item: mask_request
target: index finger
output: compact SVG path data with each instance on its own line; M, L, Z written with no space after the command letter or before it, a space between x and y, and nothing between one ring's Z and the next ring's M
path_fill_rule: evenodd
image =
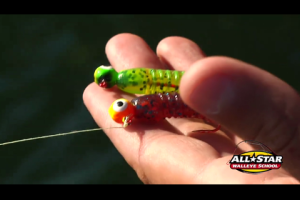
M107 57L111 64L117 71L134 68L146 68L161 69L165 69L164 65L160 61L156 54L152 50L146 42L141 38L139 36L127 33L122 33L124 34L119 34L115 36L109 40L106 46L106 53Z

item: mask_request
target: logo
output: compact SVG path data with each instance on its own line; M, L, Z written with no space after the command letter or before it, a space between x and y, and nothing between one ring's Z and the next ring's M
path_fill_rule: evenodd
M240 144L244 142L250 144L254 145L258 145L263 149L259 150L255 150L242 153L238 155L233 155L232 159L229 161L230 167L231 169L241 171L239 172L247 173L256 174L269 171L275 169L279 169L281 166L283 162L282 161L283 157L279 155L277 155L269 148L265 145L259 142L250 140L246 140L237 144L237 145L233 154L234 154Z

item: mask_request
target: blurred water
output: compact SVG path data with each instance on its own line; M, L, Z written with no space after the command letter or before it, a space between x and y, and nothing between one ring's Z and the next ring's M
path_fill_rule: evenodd
M1 106L0 143L13 140L70 131L97 127L84 105L82 99L83 90L93 79L93 72L97 66L108 63L104 50L106 42L113 36L119 33L126 32L137 34L144 38L154 50L158 42L165 37L175 35L184 36L197 42L208 55L225 55L237 58L256 65L278 76L299 90L300 39L299 16L284 15L110 15L0 15L0 38L1 52L0 59L1 69L0 78ZM79 134L45 140L40 140L1 147L0 183L140 183L135 173L127 164L102 132Z

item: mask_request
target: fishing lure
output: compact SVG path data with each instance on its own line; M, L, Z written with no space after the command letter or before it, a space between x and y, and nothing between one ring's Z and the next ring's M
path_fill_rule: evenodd
M104 88L110 88L116 85L121 90L128 93L135 94L153 94L171 92L179 92L179 86L181 78L185 72L183 71L167 70L157 69L141 68L137 68L125 70L118 72L110 66L100 66L95 70L94 75L94 79L95 83Z
M179 94L175 92L163 94L161 93L149 95L145 95L140 97L135 98L130 101L126 99L119 99L113 102L108 111L111 117L114 121L123 125L124 128L131 124L134 118L143 120L148 121L154 121L158 122L166 118L199 118L209 123L210 121L202 115L196 112L184 104ZM216 129L210 130L198 130L192 132L197 132L199 131L207 133L213 133L221 129L219 124Z

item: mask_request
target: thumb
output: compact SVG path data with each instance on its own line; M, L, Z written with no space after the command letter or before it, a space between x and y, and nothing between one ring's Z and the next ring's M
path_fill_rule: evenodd
M268 146L278 155L282 155L285 162L285 167L300 166L300 161L296 159L300 156L299 126L300 116L300 104L299 97L296 91L284 82L271 74L265 71L244 62L230 58L224 57L209 57L195 62L185 74L182 78L180 88L180 93L185 103L198 112L219 123L228 130L245 140L249 139L258 141ZM300 178L300 172L294 172L298 174Z

